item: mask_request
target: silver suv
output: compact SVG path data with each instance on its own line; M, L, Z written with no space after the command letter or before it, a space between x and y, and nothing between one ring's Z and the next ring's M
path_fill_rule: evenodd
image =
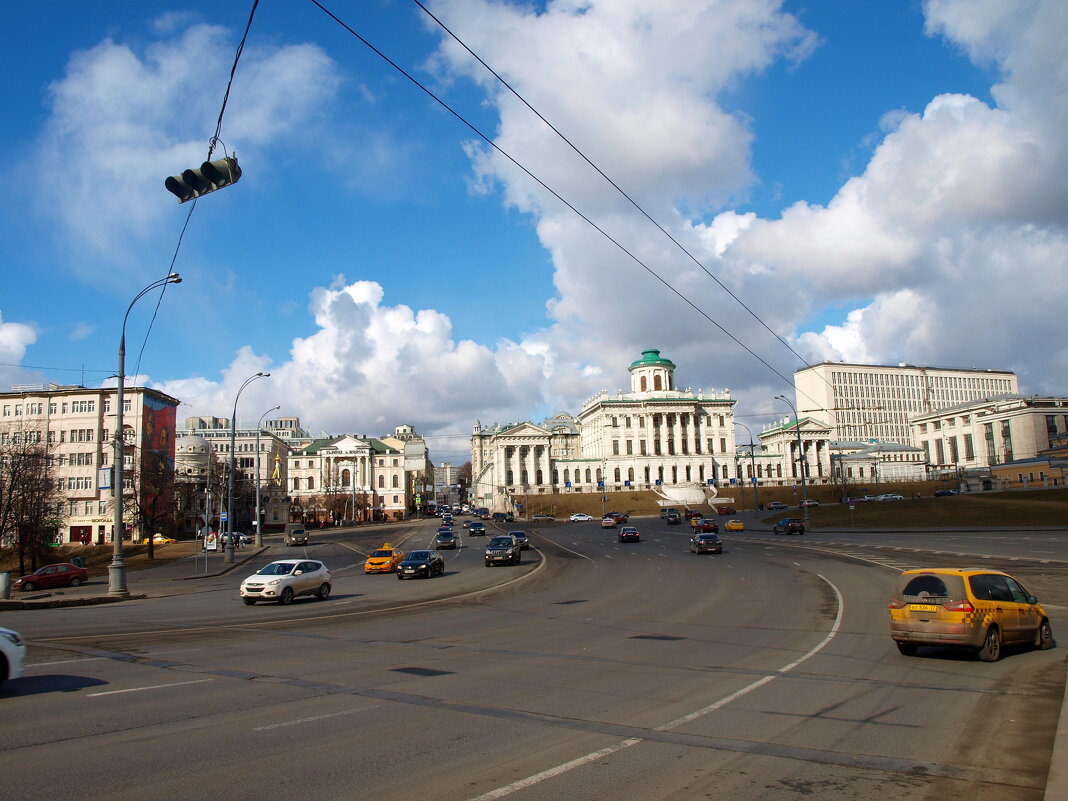
M521 546L512 534L495 535L485 547L485 565L488 567L498 563L519 564L521 557Z
M291 603L295 597L303 595L312 595L321 600L328 600L331 590L331 573L321 561L288 559L273 562L262 568L256 573L244 579L240 587L240 597L246 605L253 605L259 600L275 601L284 605Z

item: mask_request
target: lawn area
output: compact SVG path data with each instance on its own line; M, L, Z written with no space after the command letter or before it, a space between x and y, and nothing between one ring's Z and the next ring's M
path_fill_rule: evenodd
M136 570L157 566L176 559L191 555L199 542L181 541L174 544L154 546L154 560L148 560L148 545L124 544L124 560L128 570ZM113 557L113 549L111 544L86 546L78 545L66 545L49 549L48 561L39 562L39 567L45 564L68 562L74 557L79 556L84 558L91 577L105 575ZM0 571L10 571L14 579L18 572L18 557L12 550L0 553Z

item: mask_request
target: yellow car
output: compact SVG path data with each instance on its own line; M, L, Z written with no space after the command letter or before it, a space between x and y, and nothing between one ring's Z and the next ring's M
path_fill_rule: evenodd
M381 548L374 551L365 562L365 573L391 573L396 571L399 564L404 558L405 554L387 542Z
M167 544L175 544L178 540L166 537L158 533L152 536L151 541L154 545ZM148 536L146 535L141 543L148 544L150 540Z
M993 662L1000 659L1002 644L1027 643L1045 651L1053 646L1053 637L1049 620L1042 606L1016 579L1001 571L981 569L934 568L905 570L899 577L889 603L890 633L902 655L913 656L920 645L941 645L967 648L976 652L980 661Z
M724 527L726 531L745 531L745 527L744 522L738 519L733 519L726 522Z

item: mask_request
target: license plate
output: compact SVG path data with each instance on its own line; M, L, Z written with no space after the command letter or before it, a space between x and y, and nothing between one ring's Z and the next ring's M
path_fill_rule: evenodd
M938 608L936 605L924 604L910 604L909 607L910 611L923 612L937 612Z

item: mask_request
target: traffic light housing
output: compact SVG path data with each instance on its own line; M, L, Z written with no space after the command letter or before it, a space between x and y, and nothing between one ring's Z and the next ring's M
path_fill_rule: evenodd
M242 174L235 155L209 162L204 162L199 169L187 169L178 176L168 177L165 181L165 187L183 203L237 182Z

